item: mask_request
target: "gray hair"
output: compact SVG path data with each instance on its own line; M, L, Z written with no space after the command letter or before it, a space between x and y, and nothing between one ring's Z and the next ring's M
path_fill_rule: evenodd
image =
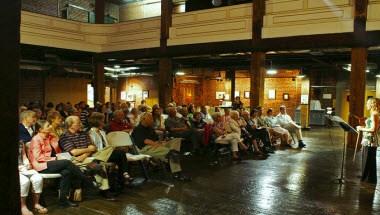
M26 118L31 117L36 117L36 112L29 110L27 110L20 113L20 120L21 122L25 120Z
M71 127L74 123L77 119L78 120L80 121L80 118L77 116L71 116L67 117L65 121L65 125L67 129Z

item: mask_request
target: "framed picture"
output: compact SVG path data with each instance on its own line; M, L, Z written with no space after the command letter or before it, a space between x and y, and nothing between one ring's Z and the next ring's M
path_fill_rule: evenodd
M220 100L224 99L225 95L225 92L217 91L216 94L216 99L219 99Z
M143 90L142 93L142 99L144 99L144 100L148 98L149 98L149 90Z
M275 100L276 98L276 90L274 89L269 89L268 92L268 99Z
M130 101L136 101L136 95L134 94L127 94L127 99L125 100Z
M283 100L289 100L289 93L283 93Z
M309 95L301 95L301 104L308 104L309 99Z
M225 94L224 96L224 100L230 100L230 94Z
M235 97L240 97L240 91L235 91Z
M126 91L122 91L121 94L121 100L127 100L127 95Z
M323 99L332 99L332 94L323 94Z
M249 99L250 97L250 91L244 91L244 98Z

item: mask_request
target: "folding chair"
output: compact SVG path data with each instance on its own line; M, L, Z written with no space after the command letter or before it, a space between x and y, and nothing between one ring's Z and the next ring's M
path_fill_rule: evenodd
M128 147L132 149L133 154L129 153L126 153L127 159L130 162L139 162L142 171L146 180L150 179L149 178L148 174L147 169L144 163L144 160L148 160L152 157L149 155L140 154L130 135L126 132L121 131L117 131L115 132L111 132L107 134L107 140L109 145L115 147Z

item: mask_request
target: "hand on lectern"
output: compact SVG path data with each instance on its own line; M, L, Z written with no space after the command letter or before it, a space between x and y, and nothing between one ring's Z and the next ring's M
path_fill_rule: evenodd
M360 130L364 127L362 126L356 126L356 130L358 131L362 131Z

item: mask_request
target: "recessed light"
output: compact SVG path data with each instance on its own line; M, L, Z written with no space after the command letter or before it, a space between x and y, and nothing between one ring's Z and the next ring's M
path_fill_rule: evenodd
M274 75L278 73L278 71L274 69L269 69L269 71L268 69L266 73L269 75Z

